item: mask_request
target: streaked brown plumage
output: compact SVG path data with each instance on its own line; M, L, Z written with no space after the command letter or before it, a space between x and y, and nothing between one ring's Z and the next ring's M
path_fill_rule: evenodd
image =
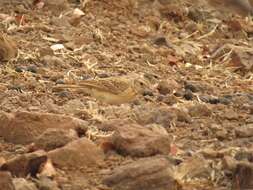
M130 102L136 99L136 98L146 86L145 82L139 79L128 79L121 77L109 77L111 78L101 79L97 79L84 81L80 81L77 85L60 85L56 86L53 90L63 89L67 88L72 89L76 89L81 90L86 93L100 101L105 103L112 104L121 104Z

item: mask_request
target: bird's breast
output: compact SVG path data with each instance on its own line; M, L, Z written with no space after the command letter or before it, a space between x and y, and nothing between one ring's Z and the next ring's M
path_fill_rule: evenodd
M91 93L91 96L102 102L104 102L110 104L121 104L130 102L134 100L136 96L136 95L135 91L131 88L128 89L118 94L114 94L109 92L97 90L96 89L92 89L90 95Z

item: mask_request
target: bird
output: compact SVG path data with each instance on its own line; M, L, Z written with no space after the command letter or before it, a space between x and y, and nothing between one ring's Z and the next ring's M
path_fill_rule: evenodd
M135 78L113 77L107 77L109 78L96 79L81 81L79 81L77 85L67 85L69 84L63 85L65 84L55 86L52 90L67 89L77 89L82 91L93 97L101 102L109 104L117 105L132 102L146 89L148 88L148 82L141 78Z
M18 49L16 44L10 37L3 33L0 33L0 61L9 61L11 59L16 57L18 53Z

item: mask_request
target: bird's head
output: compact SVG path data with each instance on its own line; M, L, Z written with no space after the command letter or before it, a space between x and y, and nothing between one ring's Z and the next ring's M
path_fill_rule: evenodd
M134 86L137 92L139 93L143 93L145 90L150 89L150 86L148 81L143 78L137 78L135 79L134 80Z

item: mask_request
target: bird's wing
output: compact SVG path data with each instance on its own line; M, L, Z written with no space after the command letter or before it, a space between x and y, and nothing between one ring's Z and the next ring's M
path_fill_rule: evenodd
M121 93L128 89L130 87L128 83L126 81L117 79L102 79L98 80L92 80L82 81L77 84L85 88L95 89L111 93L116 94L116 95Z
M87 88L81 87L83 86L74 85L68 84L70 85L66 84L60 84L58 85L53 87L53 92L56 92L63 89L72 89L84 91L85 93L90 94L91 92L91 90Z

